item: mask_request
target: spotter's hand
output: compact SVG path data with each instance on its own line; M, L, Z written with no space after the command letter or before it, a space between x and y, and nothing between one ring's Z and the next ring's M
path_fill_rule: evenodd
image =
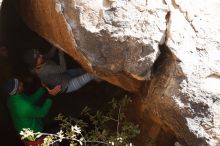
M50 89L47 87L45 87L50 95L55 96L59 93L61 92L61 85L58 85L54 87L55 88Z

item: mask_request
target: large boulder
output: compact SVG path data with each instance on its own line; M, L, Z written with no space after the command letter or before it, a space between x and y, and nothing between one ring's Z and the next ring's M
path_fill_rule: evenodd
M220 89L218 88L220 84L220 18L220 2L217 0L195 0L193 1L187 0L85 0L21 0L21 14L26 24L34 31L71 56L83 66L88 71L95 74L104 79L129 91L133 92L142 93L143 100L142 100L143 115L147 111L151 117L163 127L172 130L177 137L185 141L188 145L197 146L215 146L220 145Z

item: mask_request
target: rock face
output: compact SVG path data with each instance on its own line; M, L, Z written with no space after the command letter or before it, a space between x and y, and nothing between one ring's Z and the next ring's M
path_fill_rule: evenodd
M64 0L21 0L21 8L22 16L28 26L50 42L70 55L82 65L86 70L95 74L104 79L129 91L143 93L143 111L147 111L154 120L161 124L163 128L168 128L174 132L177 137L185 141L188 145L197 146L220 146L220 89L218 88L220 84L220 10L220 2L216 0L204 1L206 0L147 0Z

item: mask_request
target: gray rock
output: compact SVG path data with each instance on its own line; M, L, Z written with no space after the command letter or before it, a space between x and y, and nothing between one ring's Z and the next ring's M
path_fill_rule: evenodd
M220 8L220 2L216 0L150 0L64 0L66 1L56 0L51 2L43 0L32 0L30 4L29 0L24 0L22 11L23 17L28 26L52 43L70 55L82 65L87 70L96 74L102 78L129 91L143 93L143 107L156 122L160 123L163 128L167 128L173 131L178 138L184 140L188 145L197 146L216 146L220 145L220 79Z

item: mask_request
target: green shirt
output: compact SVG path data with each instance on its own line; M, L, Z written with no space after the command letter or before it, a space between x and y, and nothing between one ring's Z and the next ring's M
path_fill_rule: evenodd
M36 103L39 99L45 92L45 89L41 88L39 88L33 95L29 96L28 96L24 94L16 94L8 98L8 106L13 122L15 128L18 133L24 128L29 128L35 132L42 132L43 130L43 119L47 114L52 104L52 100L48 98L45 101L42 106L37 106L35 105Z

